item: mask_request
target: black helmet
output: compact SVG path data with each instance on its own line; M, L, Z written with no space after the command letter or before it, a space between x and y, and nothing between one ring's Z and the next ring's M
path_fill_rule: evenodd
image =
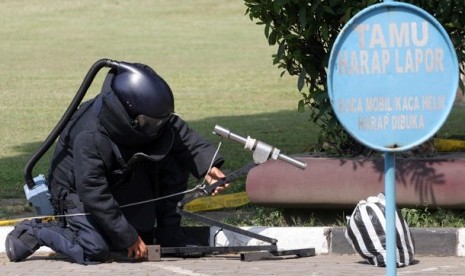
M141 114L154 118L159 118L164 117L174 112L174 101L172 91L166 82L149 66L137 63L130 63L120 62L115 75L112 81L111 86L118 98L122 103L130 116L134 117Z
M111 87L114 92L132 120L135 128L140 131L147 134L155 134L168 120L170 116L174 111L174 98L171 90L168 84L149 66L137 63L130 63L120 62L111 83Z

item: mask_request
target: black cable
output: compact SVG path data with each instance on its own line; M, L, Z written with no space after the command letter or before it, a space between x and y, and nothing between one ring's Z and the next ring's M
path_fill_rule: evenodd
M100 69L104 67L117 68L118 66L118 62L108 59L100 59L90 68L81 85L72 101L60 120L52 131L36 151L29 159L24 169L23 173L27 185L31 190L35 185L32 175L32 169L40 159L47 151L55 141L61 133L72 116L79 106L87 91L95 77Z

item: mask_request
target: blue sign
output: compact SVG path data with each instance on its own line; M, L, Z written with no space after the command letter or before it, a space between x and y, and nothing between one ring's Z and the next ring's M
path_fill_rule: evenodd
M453 105L459 81L459 68L455 51L447 34L441 25L429 14L413 5L397 2L384 2L365 9L353 17L344 27L336 40L331 53L328 71L328 90L333 109L340 122L353 137L370 148L385 152L402 151L418 145L430 138L436 133L445 121Z

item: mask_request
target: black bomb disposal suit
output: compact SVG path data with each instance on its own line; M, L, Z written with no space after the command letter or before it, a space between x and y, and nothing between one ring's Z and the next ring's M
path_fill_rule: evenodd
M198 178L206 174L216 150L209 142L194 131L178 116L170 113L156 133L144 132L136 127L130 111L118 97L111 85L114 75L111 70L104 83L102 91L96 98L85 103L78 109L59 138L52 160L48 181L54 207L58 213L68 215L86 213L91 215L67 216L64 224L28 221L17 226L10 235L17 235L22 240L21 244L30 245L25 250L35 251L39 246L44 245L66 255L74 262L83 263L106 260L111 250L127 249L140 235L146 244L151 244L153 240L152 234L154 225L161 230L161 239L156 241L163 246L186 246L189 242L179 229L181 217L176 212L176 204L182 197L173 197L160 201L120 208L123 205L152 199L186 190L189 173ZM214 166L219 167L224 162L220 156L213 161ZM36 238L36 245L27 239Z

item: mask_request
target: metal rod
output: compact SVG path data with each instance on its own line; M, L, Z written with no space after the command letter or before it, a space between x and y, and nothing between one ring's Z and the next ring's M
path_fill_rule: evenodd
M305 169L307 164L296 159L288 156L284 154L279 154L277 159L278 159L293 165L301 169Z
M182 216L191 218L209 225L212 226L216 226L242 235L262 241L267 242L272 244L276 244L278 240L265 236L246 230L236 227L228 225L212 219L196 214L182 210L181 209L180 213Z
M230 130L218 125L217 124L214 128L213 133L220 136L240 143L245 145L248 141L251 138L245 138L241 136L231 132ZM305 169L307 164L296 159L281 153L279 153L276 158L283 161L293 165L296 166L301 169ZM255 148L251 149L255 151Z
M213 133L222 137L244 144L247 142L247 138L245 138L239 135L232 133L230 130L218 125L217 124L214 128L214 129Z

